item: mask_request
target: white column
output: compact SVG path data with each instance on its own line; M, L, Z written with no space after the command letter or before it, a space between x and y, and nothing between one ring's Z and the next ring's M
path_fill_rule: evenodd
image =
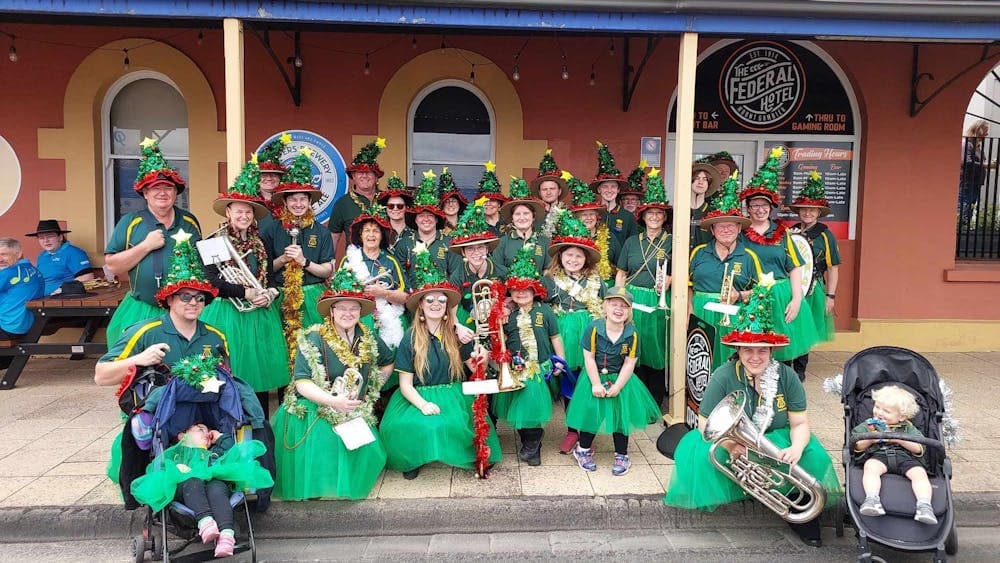
M244 69L244 42L242 21L234 18L228 18L223 21L224 39L226 135L227 175L229 184L234 180L241 170L248 157L245 153Z

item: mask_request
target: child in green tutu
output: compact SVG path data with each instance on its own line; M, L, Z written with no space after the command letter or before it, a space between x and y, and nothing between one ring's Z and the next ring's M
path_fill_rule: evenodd
M581 468L587 471L596 471L592 446L596 433L612 433L615 455L612 473L616 476L626 475L631 465L628 453L628 436L632 430L641 429L660 418L660 411L645 385L633 375L639 348L639 337L631 320L632 295L621 286L610 289L604 299L604 318L593 321L584 332L581 344L583 349L586 377L580 377L567 413L567 425L580 430L578 445L573 453Z

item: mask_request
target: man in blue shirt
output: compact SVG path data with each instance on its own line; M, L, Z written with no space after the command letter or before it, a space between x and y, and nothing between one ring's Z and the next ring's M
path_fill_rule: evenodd
M86 281L94 279L89 258L84 250L68 242L64 235L72 231L62 229L57 220L53 219L39 221L36 232L25 234L29 237L36 237L43 251L38 257L36 267L43 276L45 286L44 291L45 295L51 295L65 282L73 280Z
M31 328L34 318L25 306L28 301L42 297L44 285L42 276L28 260L23 258L20 243L14 238L0 238L0 339L9 339L26 334ZM13 358L9 357L0 357L0 369L6 369Z

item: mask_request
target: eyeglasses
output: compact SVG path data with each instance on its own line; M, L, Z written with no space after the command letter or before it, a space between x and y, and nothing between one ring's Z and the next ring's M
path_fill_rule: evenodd
M770 209L770 204L750 204L749 206L748 204L748 209L760 210L763 209Z
M182 303L188 303L193 300L197 303L206 303L206 296L201 293L192 294L194 293L180 293L176 295Z
M428 295L424 297L424 302L429 305L436 303L441 304L447 304L448 300L447 296L443 295L433 296L435 295Z
M386 208L390 210L398 210L405 209L406 205L404 204L394 203L390 203L386 205Z
M361 311L361 307L358 305L338 305L333 307L334 310L338 312L351 313L357 313Z

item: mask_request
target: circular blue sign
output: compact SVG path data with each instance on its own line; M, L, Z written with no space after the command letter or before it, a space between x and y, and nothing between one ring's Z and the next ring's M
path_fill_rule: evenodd
M334 202L346 193L348 185L345 160L335 146L319 134L305 130L289 130L276 133L263 141L256 150L259 151L285 133L289 134L292 140L283 150L281 158L282 164L289 166L303 148L309 148L312 152L309 158L313 175L312 183L322 191L323 195L313 206L314 213L318 222L326 222L330 217Z

